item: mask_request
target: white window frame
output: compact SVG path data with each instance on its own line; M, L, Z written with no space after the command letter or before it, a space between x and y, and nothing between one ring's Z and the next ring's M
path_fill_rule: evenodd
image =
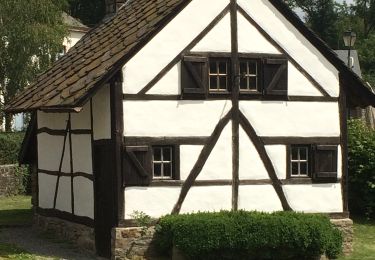
M159 180L163 179L167 179L168 180L173 179L174 165L173 151L173 147L171 146L153 146L152 149L152 165L153 179ZM170 174L170 176L165 176L164 173L164 166L165 164L169 164L171 169ZM160 164L161 168L161 176L155 176L155 164ZM159 161L155 160L154 156L156 148L161 150L161 157ZM165 150L168 149L170 154L170 160L164 160L164 150Z
M210 93L220 92L224 92L225 93L229 92L229 76L230 78L229 69L230 63L227 59L218 59L210 60L208 66L209 73L208 74L208 89ZM220 73L219 64L221 63L225 63L226 67L226 73ZM225 78L226 80L226 84L225 89L220 89L220 78ZM215 88L211 88L211 77L216 77L216 83ZM216 64L216 72L212 72L211 70L211 66L212 62Z
M309 163L310 154L309 156L310 147L306 145L299 145L297 146L291 146L290 151L290 176L293 177L309 177L310 171L309 173L309 168L310 162ZM301 174L301 163L306 163L306 170L307 170L306 174ZM306 159L301 159L300 154L300 152L303 148L306 152ZM298 167L298 174L294 174L293 171L293 163L297 163ZM293 149L297 149L297 159L293 159Z

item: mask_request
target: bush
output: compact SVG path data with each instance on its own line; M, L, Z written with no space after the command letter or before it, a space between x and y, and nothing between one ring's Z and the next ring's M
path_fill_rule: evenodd
M156 228L155 242L161 254L167 254L174 246L191 259L308 259L315 258L325 253L330 259L341 253L342 243L342 237L340 231L334 228L326 216L315 214L306 214L290 212L265 213L240 211L236 212L223 211L216 213L203 213L180 215L169 215L162 218Z
M0 165L10 164L14 164L18 162L18 156L21 146L23 140L24 134L23 132L18 132L16 133L0 133Z
M371 218L375 218L375 131L369 128L360 120L348 120L348 153L349 187L349 208L352 213L366 216Z

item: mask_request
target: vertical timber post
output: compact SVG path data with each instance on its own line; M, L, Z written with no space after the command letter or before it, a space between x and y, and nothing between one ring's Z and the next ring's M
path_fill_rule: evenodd
M231 0L230 12L231 20L231 75L232 97L232 105L233 109L232 118L232 210L237 211L238 209L238 203L239 181L239 85L240 81L239 74L238 41L237 20L237 0Z

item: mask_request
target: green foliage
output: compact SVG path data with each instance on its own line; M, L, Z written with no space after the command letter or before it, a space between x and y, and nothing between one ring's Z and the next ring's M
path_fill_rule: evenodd
M306 214L291 212L278 212L270 214L266 213L240 211L236 212L223 211L216 213L203 213L180 215L171 215L163 217L156 228L156 244L160 251L165 254L174 246L191 259L311 259L324 253L332 259L341 253L342 243L342 237L340 231L334 228L326 216L315 214Z
M100 22L103 18L105 14L105 1L103 0L68 0L69 2L69 11L70 15L79 19L85 24L89 26L93 26Z
M18 132L16 133L0 133L0 165L10 164L14 164L18 162L18 156L21 146L23 140L24 134L23 132Z
M148 227L151 225L151 217L143 212L141 211L134 211L131 215L132 219L134 219L136 223L137 226L142 227L141 235L145 235L147 232Z
M351 212L373 218L375 217L375 159L375 131L369 128L360 120L350 120L348 123L348 130L349 136L348 141L349 155L348 153L349 177L349 207Z

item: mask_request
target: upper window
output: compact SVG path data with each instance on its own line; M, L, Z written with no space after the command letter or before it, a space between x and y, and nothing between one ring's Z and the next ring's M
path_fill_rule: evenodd
M153 178L156 179L172 179L173 175L174 168L173 165L173 147L169 146L156 146L154 147L153 148L153 155L152 159L153 167Z
M290 159L291 157L290 164L291 164L290 171L291 169L290 175L293 177L305 177L309 176L309 163L310 165L309 158L309 146L292 146L291 148L291 152Z
M259 91L258 87L259 83L258 84L259 79L258 74L259 76L259 68L258 61L254 60L243 60L241 61L240 62L240 91L242 92L246 92Z
M228 92L229 88L229 69L230 63L229 65L229 60L223 59L212 59L210 60L209 73L209 91L212 92Z

